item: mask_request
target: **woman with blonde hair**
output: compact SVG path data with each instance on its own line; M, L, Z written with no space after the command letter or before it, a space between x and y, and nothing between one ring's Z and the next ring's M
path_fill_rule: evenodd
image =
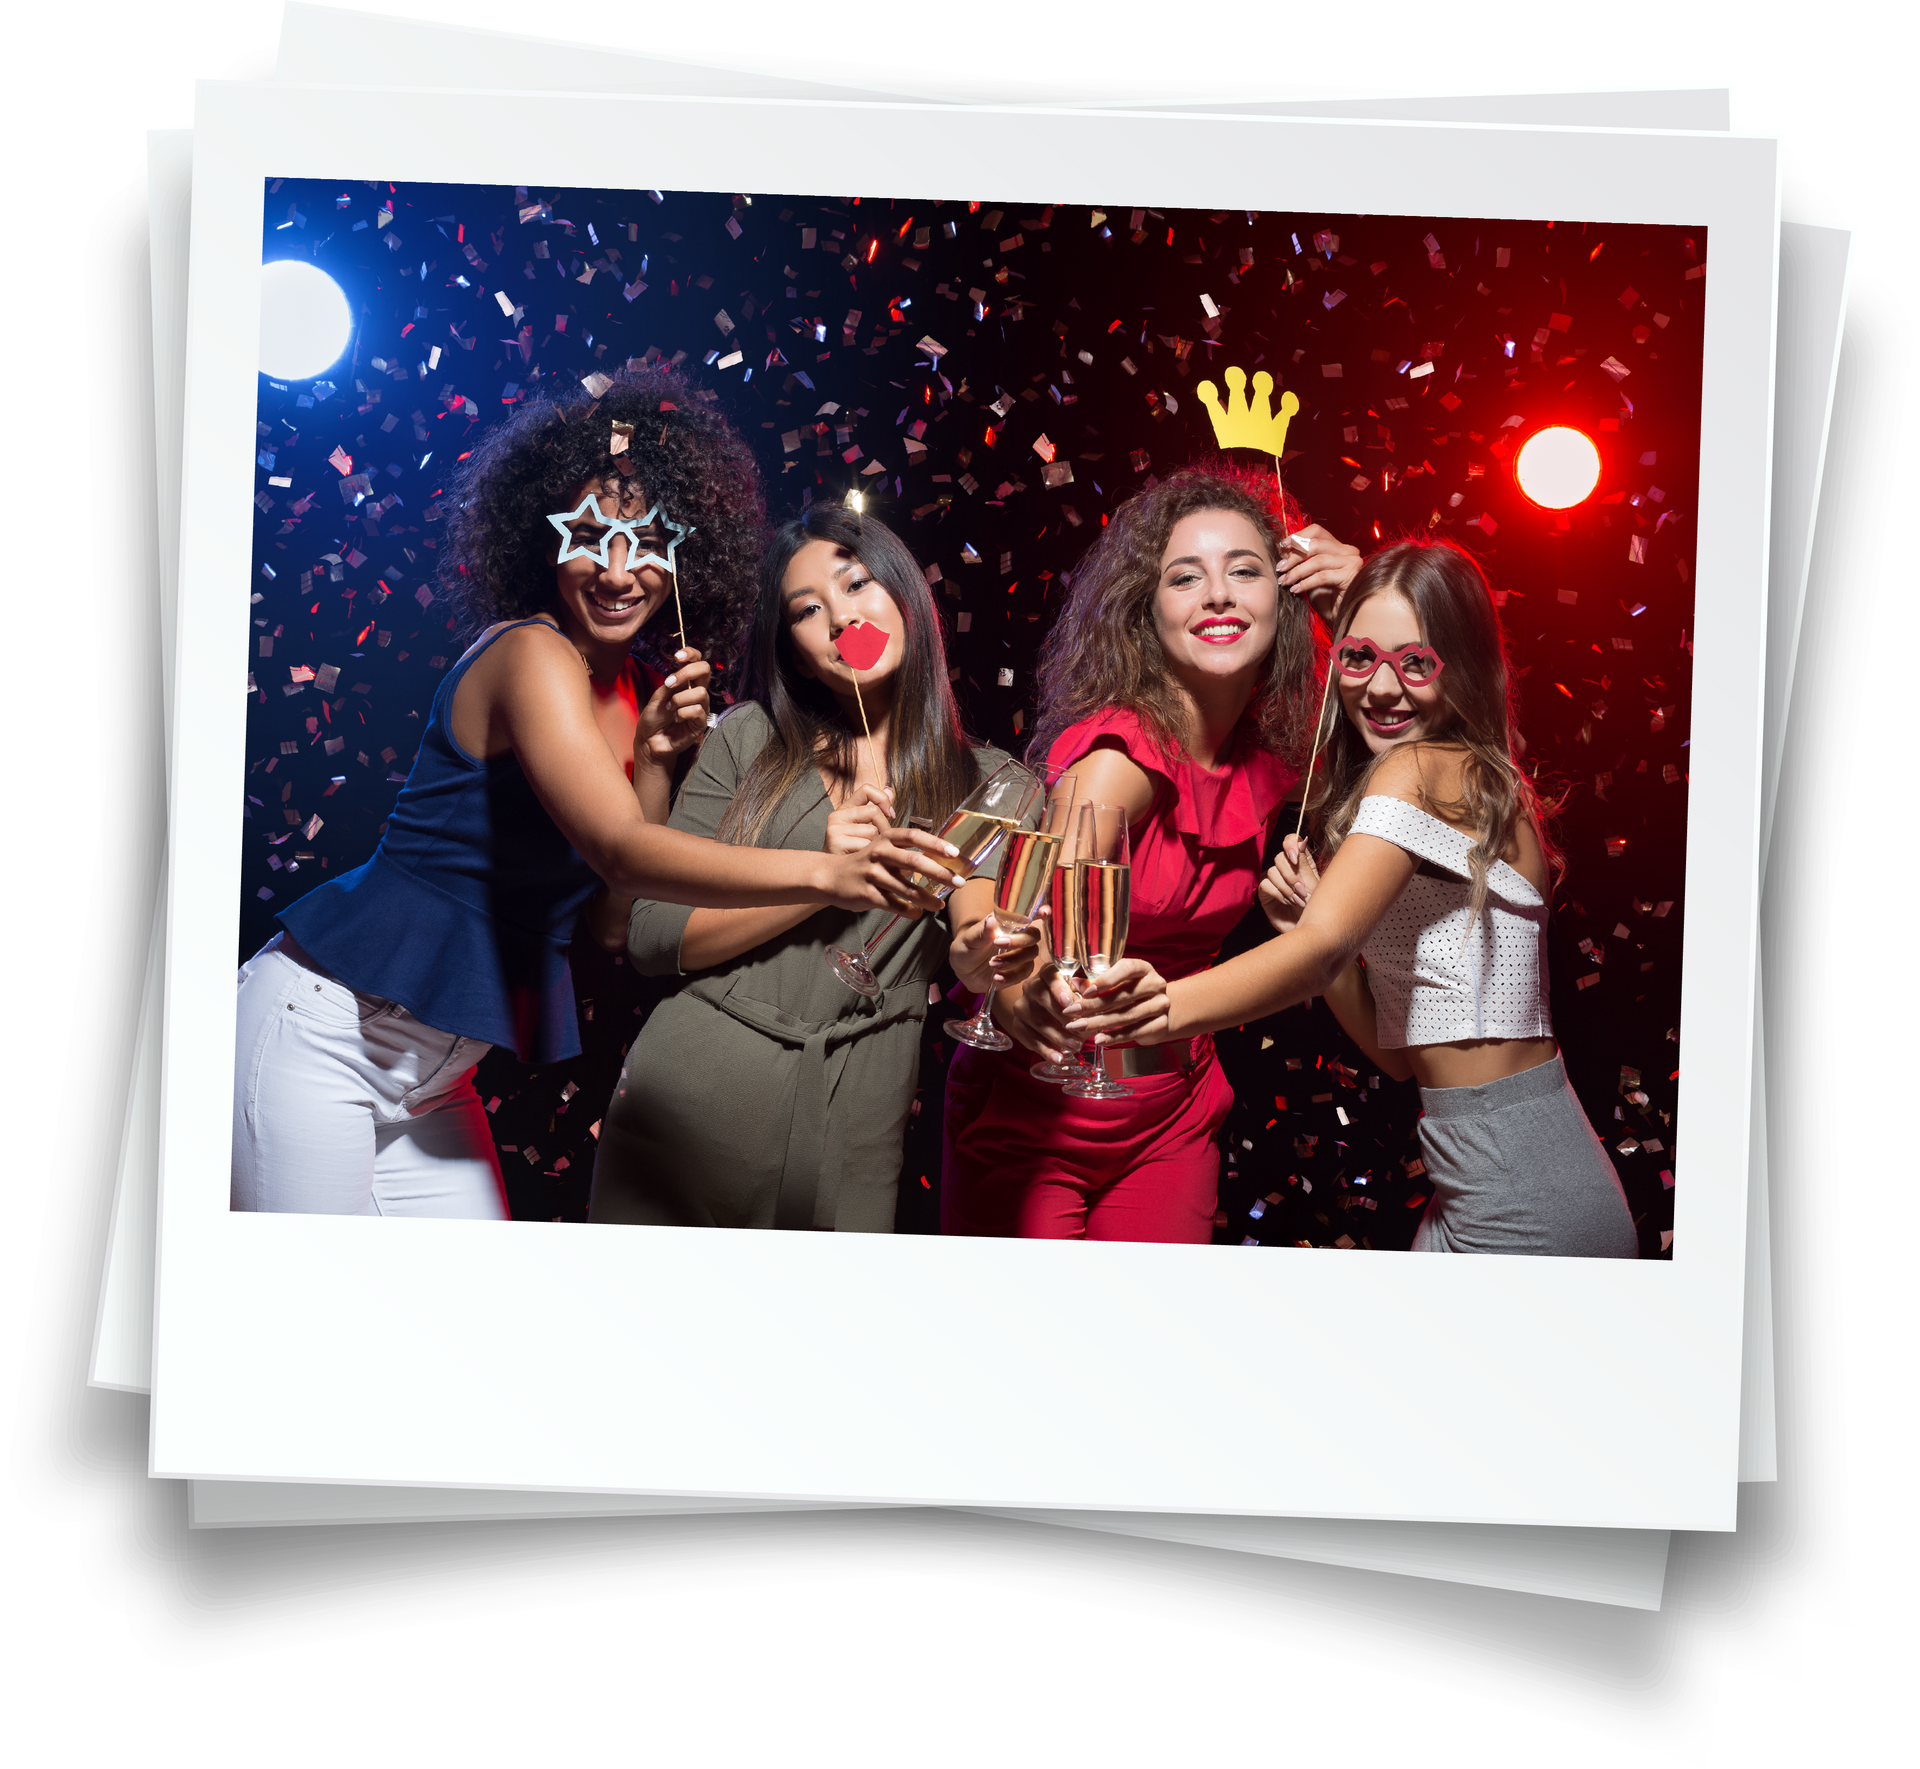
M1052 780L1073 777L1078 800L1125 821L1131 838L1129 951L1170 977L1203 971L1254 901L1269 820L1300 778L1319 692L1310 597L1329 603L1358 567L1358 553L1274 505L1271 481L1222 467L1178 473L1121 506L1083 564L1041 658L1040 715L1028 757ZM959 1052L948 1075L943 1219L949 1234L1207 1242L1213 1233L1218 1167L1214 1136L1233 1098L1206 1036L1115 1054L1108 1065L1121 1097L1079 1098L1034 1071L1031 1052L1057 1057L1077 1043L1060 1016L1073 995L1051 967L995 998L994 1014L1025 1050ZM1124 982L1144 967L1131 961L1107 975Z
M1549 896L1563 871L1534 785L1521 765L1503 637L1486 580L1472 556L1448 542L1402 542L1373 555L1355 578L1336 622L1332 659L1341 705L1311 802L1325 867L1290 837L1261 887L1262 902L1280 937L1205 974L1172 978L1135 968L1076 1027L1101 1045L1131 1039L1153 1048L1260 1017L1322 993L1351 1037L1385 1073L1421 1084L1421 1147L1434 1191L1414 1240L1414 1250L1636 1258L1639 1242L1621 1186L1567 1079L1551 1029L1545 935Z

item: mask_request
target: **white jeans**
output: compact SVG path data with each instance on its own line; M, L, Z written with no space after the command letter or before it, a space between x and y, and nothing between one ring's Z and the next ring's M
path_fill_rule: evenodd
M491 1046L425 1026L396 1003L356 992L314 967L283 932L261 949L239 972L230 1207L239 1211L507 1219L505 1195L489 1122L473 1084L473 1069Z

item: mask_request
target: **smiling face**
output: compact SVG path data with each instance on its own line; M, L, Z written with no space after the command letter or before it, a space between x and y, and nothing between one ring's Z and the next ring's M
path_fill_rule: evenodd
M1235 511L1203 510L1186 516L1174 525L1163 553L1160 578L1153 600L1154 625L1173 672L1190 691L1240 678L1250 681L1268 665L1277 632L1280 593L1273 563L1261 532L1249 518Z
M825 540L812 540L798 550L786 568L781 585L787 631L799 669L850 701L854 699L855 675L839 653L834 641L855 620L870 623L886 635L886 646L875 666L858 671L859 688L864 695L893 679L905 657L906 620L903 613L883 584L846 548Z
M1438 681L1409 686L1384 658L1367 678L1335 674L1345 713L1372 753L1379 754L1404 743L1440 735L1453 722ZM1369 640L1377 653L1393 653L1425 642L1413 605L1395 591L1384 590L1371 595L1357 607L1347 628L1347 636Z
M556 602L562 624L576 640L585 639L598 645L626 647L673 592L670 572L655 562L629 570L629 558L651 552L665 555L672 536L655 516L653 524L636 532L633 542L619 532L607 540L605 567L577 548L597 548L606 531L590 503L568 525L566 539L555 537L555 553L572 550L574 555L555 565ZM630 481L623 483L629 495L623 500L598 477L580 487L568 504L571 510L596 497L601 514L614 521L634 522L647 513L652 501Z

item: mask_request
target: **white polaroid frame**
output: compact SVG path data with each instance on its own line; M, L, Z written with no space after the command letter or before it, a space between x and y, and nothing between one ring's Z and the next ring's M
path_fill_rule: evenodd
M286 0L274 77L277 82L397 89L500 90L619 94L671 91L721 97L871 100L934 104L1010 104L1043 109L992 87L957 92L943 68L936 89L918 84L921 70L906 51L882 84L840 84L712 62L695 62L595 44L590 56L574 41ZM1062 100L1064 109L1184 110L1192 115L1261 114L1481 123L1495 110L1500 121L1531 126L1728 130L1731 93L1725 88L1676 88L1224 101L1180 106L1134 99L1110 107L1079 99ZM1275 80L1306 83L1325 69L1301 68L1279 61Z
M153 1472L180 1476L1662 1527L1731 1528L1736 1468L1777 200L1773 144L1734 138L869 105L518 97L471 130L471 96L209 86L197 118L157 1300ZM1689 1136L1674 1263L1231 1256L1226 1250L241 1216L225 1208L236 824L229 811L242 749L260 187L270 175L604 184L608 138L645 142L647 185L752 190L776 164L782 189L908 195L1666 222L1709 228L1689 901L1716 906L1690 925L1683 999L1690 1048L1680 1105ZM1283 1396L1267 1392L1257 1348L1307 1345L1333 1331L1343 1351L1337 1382L1298 1360ZM888 138L885 170L856 175L840 147L854 126ZM1444 1368L1407 1352L1446 1345Z

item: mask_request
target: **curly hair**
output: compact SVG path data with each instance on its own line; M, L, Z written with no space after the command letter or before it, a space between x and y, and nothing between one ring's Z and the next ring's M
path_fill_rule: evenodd
M1289 496L1283 501L1268 476L1223 462L1177 472L1121 505L1074 575L1070 596L1042 647L1038 670L1039 710L1028 758L1040 766L1064 729L1111 706L1126 707L1173 753L1184 753L1191 737L1189 707L1170 670L1155 624L1154 601L1171 532L1181 519L1204 510L1232 511L1247 517L1265 541L1270 561L1278 563L1285 535L1304 525L1304 515ZM1313 617L1303 598L1281 592L1277 630L1266 679L1249 708L1253 732L1261 746L1301 766L1306 758L1320 682Z
M675 555L689 642L719 661L732 657L751 611L764 515L759 479L751 453L727 422L688 381L666 367L629 363L597 397L583 387L542 395L520 406L505 422L487 432L462 463L446 501L447 543L442 552L440 583L471 629L530 616L554 601L556 538L547 516L573 507L584 484L597 478L621 496L658 500L676 520L694 527ZM610 452L616 425L631 425L628 448L617 455Z
M1471 887L1470 916L1477 919L1486 905L1488 868L1508 852L1522 817L1533 825L1555 887L1567 866L1547 827L1560 802L1544 798L1519 762L1523 747L1518 724L1515 687L1490 586L1474 556L1448 539L1405 539L1371 554L1343 595L1335 617L1335 640L1350 633L1361 605L1376 595L1397 595L1413 609L1422 639L1446 661L1437 685L1448 716L1446 726L1431 742L1434 747L1465 750L1458 799L1434 800L1421 785L1422 806L1436 816L1464 818L1475 831L1468 858ZM1398 749L1373 754L1336 701L1308 807L1328 852L1335 851L1349 832L1377 767Z

